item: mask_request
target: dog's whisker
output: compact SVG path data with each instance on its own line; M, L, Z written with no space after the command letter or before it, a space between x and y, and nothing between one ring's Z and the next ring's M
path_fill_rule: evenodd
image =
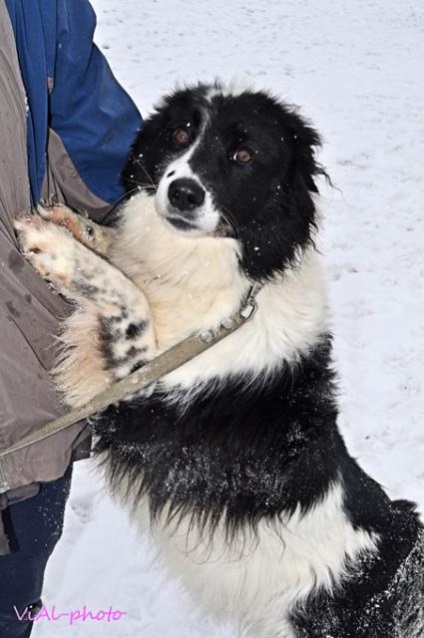
M157 189L157 186L154 181L152 177L146 168L143 164L139 159L133 159L133 161L144 173L149 180L153 188Z
M132 190L134 192L142 190L149 190L155 192L157 192L157 186L153 184L145 184L136 180L129 178L127 178L127 182L136 186L136 188Z
M222 208L226 210L224 214L221 210L221 216L231 229L234 236L237 237L239 228L236 220L235 217L231 211L224 205L222 205Z

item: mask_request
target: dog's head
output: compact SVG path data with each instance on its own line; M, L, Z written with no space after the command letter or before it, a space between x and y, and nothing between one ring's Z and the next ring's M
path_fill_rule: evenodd
M193 237L213 236L218 240L231 237L240 243L241 266L251 278L262 279L282 270L311 240L316 220L313 194L317 192L315 177L323 172L315 159L315 149L320 143L318 134L292 109L265 93L248 90L237 92L227 90L219 83L183 89L166 98L146 122L134 145L124 178L128 190L140 187L154 195L157 212L175 232Z

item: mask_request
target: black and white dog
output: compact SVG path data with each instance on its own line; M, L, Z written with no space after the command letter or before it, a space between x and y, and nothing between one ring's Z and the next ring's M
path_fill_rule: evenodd
M255 317L236 332L166 377L147 392L109 409L97 420L98 448L115 495L127 503L140 527L150 526L171 571L181 578L208 612L237 621L242 635L265 638L424 638L424 532L412 503L390 500L377 483L364 473L348 453L337 426L337 385L332 363L324 282L315 248L317 179L323 173L314 156L320 137L296 112L264 92L233 91L218 84L177 91L161 103L134 144L125 177L129 190L136 185L113 229L103 229L60 206L18 223L23 248L36 269L79 305L67 323L63 338L67 346L56 372L67 402L76 407L186 337L214 329L238 312L253 282L261 284Z

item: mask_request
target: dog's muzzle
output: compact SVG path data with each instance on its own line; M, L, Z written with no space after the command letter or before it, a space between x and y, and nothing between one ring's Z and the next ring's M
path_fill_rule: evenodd
M202 236L215 234L218 226L220 217L219 211L214 206L211 194L202 184L199 180L187 175L176 177L170 182L168 180L171 174L161 179L156 196L156 207L159 215L176 230L192 236Z
M205 202L206 192L199 183L193 179L187 178L180 178L173 181L169 186L167 195L168 203L166 218L174 227L182 231L199 231L198 223L201 212L201 208Z

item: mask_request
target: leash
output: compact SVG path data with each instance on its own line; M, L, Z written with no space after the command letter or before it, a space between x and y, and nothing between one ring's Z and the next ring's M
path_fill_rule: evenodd
M207 331L197 336L190 337L178 343L146 364L139 370L118 382L113 384L92 399L86 404L48 423L36 432L28 435L16 443L0 452L1 459L17 451L41 441L67 428L77 422L88 418L130 395L156 382L169 373L180 367L236 331L251 319L257 310L256 297L262 286L255 284L250 288L246 299L235 316L224 320L217 331ZM7 491L9 487L6 481L0 479L0 494Z

